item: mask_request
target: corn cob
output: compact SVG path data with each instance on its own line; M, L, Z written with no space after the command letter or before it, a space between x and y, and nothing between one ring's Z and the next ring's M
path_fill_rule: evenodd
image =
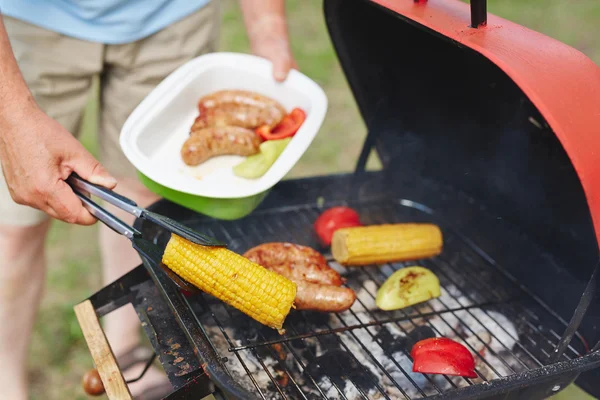
M163 263L181 277L201 290L214 296L244 313L261 323L275 329L281 330L284 321L293 305L296 294L296 285L292 281L253 262L225 248L201 246L190 242L178 236L172 234L163 255Z
M342 228L334 232L331 247L333 256L340 264L349 265L361 265L400 261L413 260L434 256L441 252L443 243L442 234L439 228L432 224L387 224L367 226Z

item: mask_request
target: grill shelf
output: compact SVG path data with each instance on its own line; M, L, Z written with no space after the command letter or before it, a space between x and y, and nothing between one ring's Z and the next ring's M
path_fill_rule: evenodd
M184 300L216 356L221 368L240 386L262 399L330 398L349 399L396 399L435 398L482 383L487 385L496 378L515 376L548 365L567 322L525 287L502 265L475 244L477 237L472 240L433 210L419 203L379 193L368 199L360 195L354 200L319 204L281 205L277 207L265 207L239 222L217 221L183 211L185 223L229 244L232 250L241 253L258 244L273 241L285 241L317 247L311 225L323 209L336 204L346 204L356 209L365 224L408 222L431 222L440 226L444 235L444 251L440 256L420 261L360 267L342 267L325 254L331 266L347 278L346 285L357 292L357 300L351 310L338 314L292 312L284 325L286 333L282 335L257 323L238 311L207 295L202 294ZM476 355L476 379L416 374L411 371L410 348L421 334L452 337L465 345ZM377 311L374 302L376 290L391 273L405 265L424 265L438 276L443 287L442 297L411 308L390 312ZM578 358L589 350L583 338L577 334L559 360L566 361ZM156 244L165 244L169 234L148 226L153 230ZM512 232L499 232L498 238L515 237L525 244L525 238ZM366 179L362 192L373 194L373 181ZM469 210L484 210L465 197ZM443 190L432 183L424 186L435 191ZM344 181L343 187L358 187ZM310 183L314 190L317 179ZM439 198L449 199L447 193Z

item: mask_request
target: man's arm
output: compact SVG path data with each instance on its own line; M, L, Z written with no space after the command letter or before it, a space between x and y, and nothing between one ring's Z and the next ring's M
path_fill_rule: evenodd
M0 118L5 112L9 112L13 107L18 105L35 107L35 102L21 74L13 55L11 46L6 32L4 26L3 21L0 14Z
M292 55L288 34L287 25L285 14L285 0L240 0L240 6L243 14L252 52L257 55L268 59L273 62L273 74L276 80L281 81L285 80L290 69L297 68L297 66Z
M97 220L83 207L81 202L65 182L66 178L73 172L94 183L110 188L116 186L116 180L109 175L100 164L76 139L57 122L44 113L37 105L18 67L0 13L0 162L11 195L15 202L42 210L53 217L67 222L89 225Z

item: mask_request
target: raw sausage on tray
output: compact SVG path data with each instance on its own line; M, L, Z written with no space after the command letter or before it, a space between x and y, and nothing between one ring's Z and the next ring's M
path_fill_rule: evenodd
M192 166L198 165L213 157L221 155L230 155L249 156L259 152L259 146L262 141L261 138L252 131L241 127L231 126L224 127L213 127L200 129L192 131L189 138L185 142L181 149L181 155L185 164Z
M342 277L328 265L326 259L317 251L309 247L283 242L274 242L260 245L247 251L243 256L254 262L293 281L297 286L295 305L298 310L307 310L327 312L341 312L350 308L356 299L356 295L352 289L341 287L344 281Z
M272 128L279 124L286 114L286 110L279 102L257 93L243 90L224 90L215 92L203 97L199 100L198 107L200 113L199 117L195 120L192 130L208 127L232 126L237 126L250 129L254 129L260 126L266 125Z

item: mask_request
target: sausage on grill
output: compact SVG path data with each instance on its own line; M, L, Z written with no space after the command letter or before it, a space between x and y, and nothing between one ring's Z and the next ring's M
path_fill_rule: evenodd
M186 140L181 149L181 156L185 164L192 166L198 165L213 157L221 155L231 155L250 156L258 153L261 138L252 131L244 128L232 126L214 127L196 130L191 132L190 137Z
M244 256L252 261L292 280L300 280L308 282L340 286L343 282L341 276L327 264L326 259L317 251L309 247L283 242L274 242L259 245L247 251Z
M296 309L329 312L341 312L350 308L356 299L356 295L352 289L341 287L343 280L338 273L329 266L326 260L320 253L309 247L283 242L274 242L260 245L249 250L243 255L248 259L293 281L297 286L297 292L295 301Z
M254 129L263 125L267 125L271 128L275 127L283 118L286 114L286 110L279 102L257 93L241 90L223 90L215 92L203 97L199 100L198 107L200 113L199 117L195 120L192 130L208 127L233 126L238 126L250 129Z
M342 312L348 310L353 304L356 298L356 294L352 289L330 285L325 285L290 279L297 284L297 292L295 300L296 309L301 310L306 310L326 312Z

